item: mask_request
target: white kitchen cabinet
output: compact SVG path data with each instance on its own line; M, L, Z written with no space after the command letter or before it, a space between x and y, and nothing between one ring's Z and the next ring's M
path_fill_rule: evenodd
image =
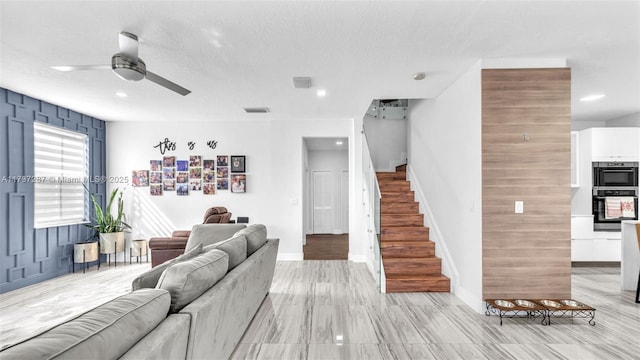
M622 127L614 127L610 128L591 128L592 140L591 149L592 161L637 161L640 157L640 128Z
M592 216L580 215L578 216L572 216L571 227L571 261L584 262L612 262L621 261L621 233L617 232L611 232L593 231L593 223Z
M621 261L621 239L572 239L571 244L571 261L582 262L617 262Z
M594 261L621 261L621 239L593 239L593 245Z
M593 243L592 239L571 239L571 261L583 262L588 261L593 261Z

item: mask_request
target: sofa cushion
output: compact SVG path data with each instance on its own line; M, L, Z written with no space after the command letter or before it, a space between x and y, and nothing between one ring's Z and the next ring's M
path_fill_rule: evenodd
M170 312L177 312L210 288L227 273L229 262L229 257L223 250L213 249L189 260L173 264L164 271L157 284L157 288L169 291L171 298Z
M189 239L185 248L186 252L202 243L205 246L231 238L236 232L246 227L246 224L198 224L193 226Z
M177 263L191 259L203 253L203 246L200 245L181 255L173 259L167 261L153 268L134 279L132 283L132 291L134 291L143 288L155 288L163 272L170 266Z
M247 240L247 256L249 256L266 243L267 239L267 230L265 225L259 224L253 224L243 229L236 232L234 236L240 235L244 235Z
M50 359L54 358L75 359L91 359L95 358L112 359L119 358L166 318L170 304L170 297L168 291L157 289L143 289L116 298L81 315L31 338L5 349L0 357L10 359Z
M204 253L213 249L218 249L223 251L228 254L229 258L229 270L234 268L241 263L246 260L247 256L247 241L245 236L239 235L223 241L213 244L205 246L203 249Z

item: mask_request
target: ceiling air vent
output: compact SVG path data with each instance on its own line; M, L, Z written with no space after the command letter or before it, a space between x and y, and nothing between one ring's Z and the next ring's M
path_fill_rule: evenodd
M265 107L248 107L243 109L246 111L244 112L249 113L268 113L270 112L269 108Z
M294 88L310 88L311 86L311 78L309 77L293 77L293 80Z

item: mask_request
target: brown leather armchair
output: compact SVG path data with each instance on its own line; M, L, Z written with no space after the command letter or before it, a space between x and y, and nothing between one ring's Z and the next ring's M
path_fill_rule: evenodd
M149 240L149 248L151 252L152 267L183 254L190 234L190 230L175 230L170 237L154 237ZM231 223L231 213L224 207L210 207L205 213L203 219L203 224L214 223Z

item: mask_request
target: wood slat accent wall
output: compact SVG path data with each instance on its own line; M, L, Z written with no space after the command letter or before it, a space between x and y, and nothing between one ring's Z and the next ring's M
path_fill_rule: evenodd
M482 69L482 118L483 276L483 298L571 298L570 178L571 69L567 68L540 69ZM515 214L515 200L524 200L524 214ZM523 136L525 132L529 138L527 142Z

